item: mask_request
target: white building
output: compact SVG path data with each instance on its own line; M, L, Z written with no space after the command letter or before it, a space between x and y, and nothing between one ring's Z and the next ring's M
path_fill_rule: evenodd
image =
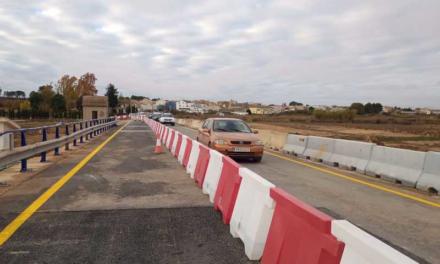
M178 100L180 101L176 101L176 110L179 111L183 111L190 112L190 111L194 106L194 104L192 102L184 100Z
M190 112L195 113L205 113L209 111L207 110L209 110L207 105L205 104L193 104L193 106L190 110Z

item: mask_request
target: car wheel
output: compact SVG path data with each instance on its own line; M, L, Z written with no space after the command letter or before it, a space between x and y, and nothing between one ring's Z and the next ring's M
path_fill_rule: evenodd
M261 162L262 158L263 157L257 157L253 159L254 161L258 163L259 162Z

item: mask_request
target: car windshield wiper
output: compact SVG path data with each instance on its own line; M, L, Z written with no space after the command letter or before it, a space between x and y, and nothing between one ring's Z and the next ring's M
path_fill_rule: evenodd
M216 128L215 131L219 131L228 132L229 130L224 129L220 128Z

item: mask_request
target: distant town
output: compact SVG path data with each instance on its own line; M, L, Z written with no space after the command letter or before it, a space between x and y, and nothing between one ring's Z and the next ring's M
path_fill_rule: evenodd
M281 104L272 104L266 105L261 103L239 102L234 100L224 101L194 100L181 100L151 99L139 96L131 96L133 97L120 100L120 108L125 114L127 109L132 109L137 112L166 111L172 112L174 111L203 114L210 113L225 112L237 115L257 115L274 114L286 112L296 112L300 113L311 112L318 110L333 112L343 111L351 109L357 110L357 114L362 114L366 111L368 113L382 113L387 114L396 113L412 115L418 114L429 115L440 115L440 109L420 108L403 108L391 106L383 106L378 103L369 105L378 105L379 109L368 112L368 107L369 103L363 105L359 103L354 103L350 106L346 106L306 105L296 102L285 103Z

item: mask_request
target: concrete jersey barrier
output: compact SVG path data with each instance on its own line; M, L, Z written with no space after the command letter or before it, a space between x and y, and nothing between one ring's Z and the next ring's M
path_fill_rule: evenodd
M214 203L214 199L218 184L220 176L222 171L223 165L223 155L219 152L215 150L211 149L210 150L210 158L207 169L205 177L202 188L203 192L204 193L209 195L209 199L211 203Z
M239 173L242 179L230 223L230 233L235 238L240 237L245 247L245 253L250 260L258 260L262 256L273 214L274 208L274 202L270 195L270 189L276 186L252 171L246 168L240 168Z
M417 151L379 146L374 146L371 157L366 170L366 174L374 176L378 175L386 179L397 180L401 182L402 184L415 187L422 173L426 153Z
M417 188L423 190L438 192L440 192L440 152L428 152L426 155L425 161L422 173L420 178L417 183Z
M345 243L345 247L342 255L341 264L374 264L378 263L383 264L415 264L418 263L408 257L367 233L345 220L332 220L331 233L339 240Z
M307 136L292 134L288 134L287 136L286 143L283 148L284 151L290 154L293 154L298 156L302 156L305 150L307 145L308 138Z
M334 147L335 139L322 137L310 136L309 135L306 148L303 154L305 157L325 162L328 162L333 152Z
M364 174L371 156L373 148L376 144L371 143L356 141L338 139L334 139L334 145L333 152L328 162L332 165L336 163L343 168L349 169L353 169Z

